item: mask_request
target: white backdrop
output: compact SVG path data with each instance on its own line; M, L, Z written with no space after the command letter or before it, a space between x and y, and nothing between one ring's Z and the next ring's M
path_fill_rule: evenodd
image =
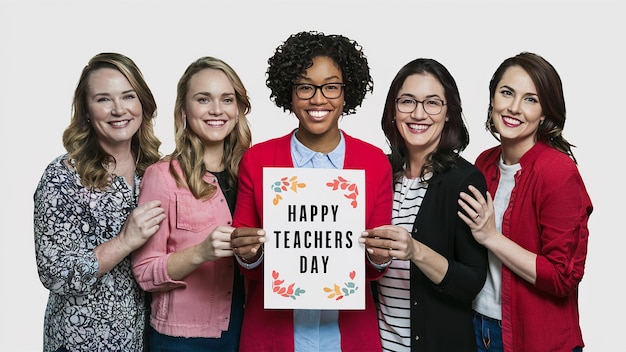
M32 219L33 193L46 164L64 151L60 138L69 121L72 95L80 72L90 57L102 51L116 51L131 57L143 72L156 97L159 111L155 130L163 142L162 154L173 151L173 106L176 82L188 64L200 56L210 55L222 58L233 66L247 86L253 107L250 117L254 143L284 134L296 126L296 119L273 105L264 83L268 57L288 35L306 29L346 35L362 44L371 66L375 88L356 115L346 116L339 127L387 150L379 122L386 90L400 66L417 57L433 57L449 68L459 86L472 141L463 155L472 162L480 151L497 143L483 128L488 101L488 81L501 60L525 50L545 56L557 69L563 80L568 113L564 134L572 144L595 208L589 224L591 233L585 277L580 286L581 324L588 351L610 351L623 347L623 318L626 313L625 300L619 290L623 264L623 215L622 144L617 141L624 136L623 87L625 76L623 6L617 1L536 1L310 0L168 1L0 0L0 102L2 161L0 183L5 189L2 193L0 264L0 351L40 351L42 347L42 328L47 292L38 280L34 257Z

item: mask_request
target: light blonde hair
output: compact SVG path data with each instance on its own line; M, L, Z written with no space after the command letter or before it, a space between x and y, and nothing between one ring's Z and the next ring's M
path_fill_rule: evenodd
M169 157L170 161L170 172L180 188L184 185L180 176L173 167L170 160L177 160L180 165L187 185L192 194L198 199L204 199L209 198L215 193L216 189L214 185L204 182L203 177L207 171L204 161L204 146L199 137L190 129L186 127L186 120L183 113L183 109L187 96L191 77L200 71L206 69L214 69L222 71L227 76L235 91L236 100L238 111L238 121L234 129L225 140L222 161L228 174L229 183L231 187L236 187L239 163L244 153L251 145L251 133L247 116L252 108L244 85L234 69L225 62L217 58L207 56L200 58L189 65L180 79L177 86L177 95L174 110L175 150Z

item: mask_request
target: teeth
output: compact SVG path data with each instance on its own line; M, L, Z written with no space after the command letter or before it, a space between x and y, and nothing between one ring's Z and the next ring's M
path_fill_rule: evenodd
M508 117L502 117L503 121L508 124L513 125L519 125L522 123L519 120Z
M111 122L112 125L117 127L125 125L129 122L128 120L125 120L121 121Z
M409 128L410 128L414 130L424 130L428 129L429 126L428 125L418 124L408 124Z
M221 120L210 120L206 121L206 123L211 126L221 126L225 124L225 121Z
M309 111L309 114L314 117L323 117L327 115L328 113L328 111L322 111L316 110L314 111Z

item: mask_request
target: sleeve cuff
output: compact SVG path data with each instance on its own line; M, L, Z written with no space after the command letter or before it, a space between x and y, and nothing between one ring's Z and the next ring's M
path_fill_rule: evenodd
M263 250L259 258L254 262L250 263L246 262L241 258L237 255L235 255L235 257L238 263L243 267L247 269L253 269L259 266L263 260L264 256L264 252Z
M378 264L372 261L368 254L366 254L366 256L368 260L376 269L381 270L382 270L389 266L393 260L393 258L388 261L384 263Z

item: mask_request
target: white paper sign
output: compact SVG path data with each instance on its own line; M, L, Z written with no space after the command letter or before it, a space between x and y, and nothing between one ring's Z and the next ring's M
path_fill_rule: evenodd
M352 310L365 309L365 293L367 289L365 278L365 247L357 241L365 227L365 170L294 168L264 168L263 179L264 228L266 233L264 268L264 305L266 309L339 309Z

